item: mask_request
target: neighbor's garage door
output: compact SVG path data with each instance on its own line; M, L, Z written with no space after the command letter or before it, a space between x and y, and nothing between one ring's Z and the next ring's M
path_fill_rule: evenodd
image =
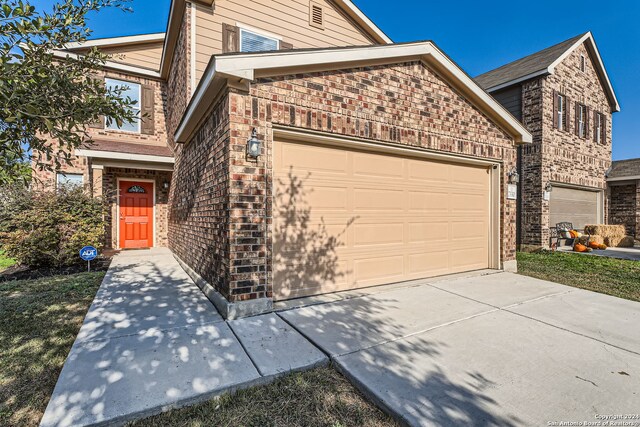
M564 222L571 222L576 229L583 229L586 224L597 224L600 210L599 193L594 191L588 191L576 189L560 187L553 187L550 196L550 226L554 228L557 223Z
M274 156L274 299L278 300L485 268L489 266L490 190L490 174L487 167L476 167L372 152L293 142L276 142Z

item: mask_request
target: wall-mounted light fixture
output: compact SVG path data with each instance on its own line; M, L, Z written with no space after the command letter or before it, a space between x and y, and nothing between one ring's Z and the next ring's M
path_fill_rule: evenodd
M518 184L519 182L519 174L516 169L515 167L507 174L508 176L510 185L511 184Z
M169 181L165 179L166 180L164 180L162 185L164 190L168 190L170 185Z
M247 154L249 157L256 158L260 156L262 151L261 142L257 137L257 131L254 127L250 139L248 139L247 144Z
M551 192L553 188L552 184L550 183L552 182L547 182L547 184L545 186L544 191L547 192Z

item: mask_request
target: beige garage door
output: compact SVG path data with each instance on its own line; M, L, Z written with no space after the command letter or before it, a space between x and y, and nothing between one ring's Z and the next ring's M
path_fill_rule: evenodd
M550 226L553 227L558 223L563 222L571 222L576 229L583 229L586 224L594 224L598 223L600 208L600 201L599 193L595 191L588 191L576 189L560 187L553 187L550 196Z
M489 266L490 192L490 173L487 167L476 167L380 153L293 142L275 142L274 159L274 299L279 300L485 268Z

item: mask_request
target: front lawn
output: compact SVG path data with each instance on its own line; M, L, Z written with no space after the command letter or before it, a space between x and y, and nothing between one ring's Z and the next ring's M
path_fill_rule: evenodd
M60 276L52 276L34 280L9 281L0 283L0 426L37 426L43 414L65 360L78 332L84 317L104 276L104 272L94 272Z
M7 257L4 253L4 251L0 250L0 272L16 264L16 262L14 259Z
M636 301L640 301L640 262L602 257L577 254L545 251L533 253L518 252L517 256L518 266L518 273L529 276L627 299Z
M325 367L283 377L268 385L254 387L234 394L211 400L200 405L175 410L134 423L136 427L190 426L285 426L316 427L368 426L377 427L398 426L395 422L362 396L345 378L333 369Z

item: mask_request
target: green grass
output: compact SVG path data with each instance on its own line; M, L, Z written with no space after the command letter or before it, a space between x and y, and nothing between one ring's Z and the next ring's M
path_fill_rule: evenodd
M364 426L378 427L397 426L395 422L362 396L357 391L344 377L331 368L325 367L301 373L292 374L279 379L273 383L244 390L232 395L226 395L196 406L175 410L137 422L135 427L190 426L188 427L222 426L288 426L321 427Z
M35 280L13 281L0 283L0 426L37 426L48 402L64 362L82 323L84 317L104 276L104 271L63 276L53 276Z
M521 252L517 253L518 270L520 274L606 294L635 301L640 301L640 262L602 257L568 253L541 251L542 252L530 253Z
M16 262L14 259L6 257L4 253L4 251L0 250L0 272L16 264Z

